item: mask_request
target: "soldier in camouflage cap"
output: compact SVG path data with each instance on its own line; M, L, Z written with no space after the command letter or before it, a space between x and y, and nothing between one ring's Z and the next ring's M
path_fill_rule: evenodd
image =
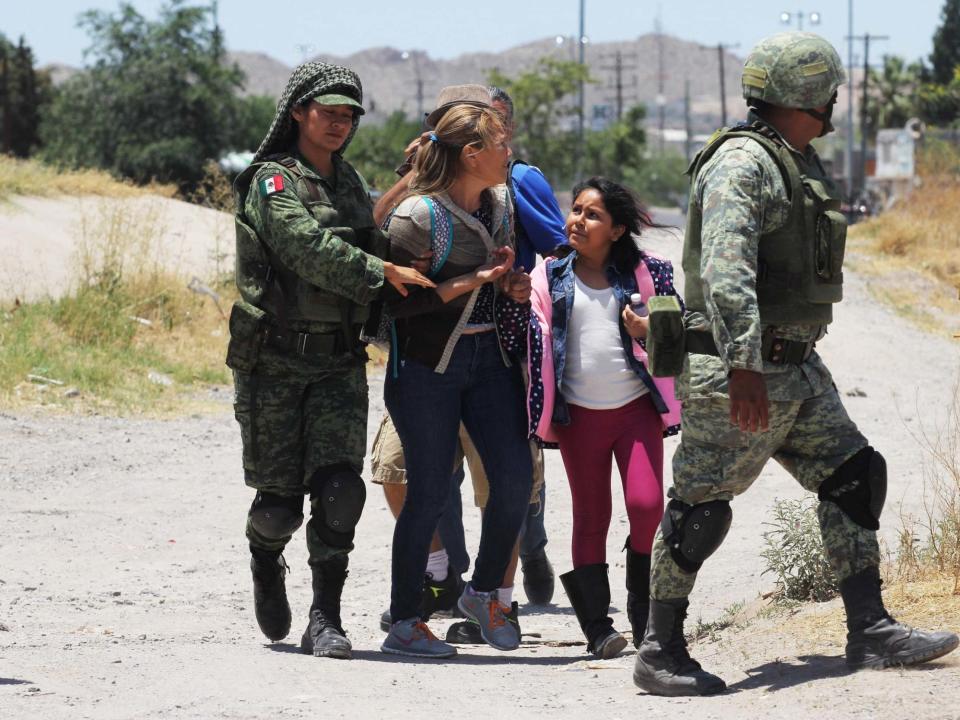
M771 457L820 499L818 514L825 553L838 578L847 616L847 664L853 668L916 664L946 654L960 643L955 634L919 632L893 620L881 600L877 530L886 492L886 465L845 411L830 374L814 348L832 319L832 305L842 298L842 267L846 228L837 191L809 142L831 130L830 113L844 75L836 51L814 33L780 33L761 42L747 58L743 74L743 94L751 110L744 125L719 130L694 159L683 263L686 279L686 357L676 388L682 403L682 441L673 459L674 486L653 549L648 630L635 658L634 683L649 693L661 695L704 695L722 692L727 686L688 655L682 625L698 570L724 539L732 518L730 500L749 488Z
M340 622L340 601L356 526L366 497L361 474L365 450L367 409L366 354L359 338L372 304L388 283L405 295L405 284L434 285L417 271L384 261L386 241L374 224L368 189L359 174L342 157L362 114L362 89L357 75L346 68L324 63L307 63L296 68L277 107L275 118L250 167L236 179L237 281L241 296L232 309L227 363L234 371L236 416L241 428L245 481L258 492L248 514L246 532L252 556L255 612L260 629L274 642L287 636L292 621L284 583L286 567L281 552L303 520L303 495L310 494L310 519L305 530L313 583L313 601L300 647L317 656L350 658L352 649Z

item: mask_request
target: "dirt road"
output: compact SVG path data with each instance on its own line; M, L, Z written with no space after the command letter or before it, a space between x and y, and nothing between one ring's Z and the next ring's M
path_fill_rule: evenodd
M243 519L252 494L241 482L239 434L231 415L229 390L222 389L223 412L168 421L61 417L25 412L0 416L0 718L155 718L444 717L703 718L802 717L821 713L840 718L946 718L960 715L960 656L917 670L845 674L839 647L811 657L792 639L753 638L749 630L693 649L696 657L728 680L732 692L710 699L663 699L641 695L631 683L632 650L609 662L588 661L575 620L559 584L554 607L525 607L519 590L524 644L514 653L467 647L451 662L411 662L380 654L378 619L388 600L391 520L381 494L373 487L360 527L344 601L344 622L356 649L353 662L322 660L300 654L296 648L309 604L309 575L301 532L288 547L289 591L296 619L286 642L270 645L259 635L253 616ZM922 508L924 454L910 433L932 432L944 422L947 401L960 369L960 344L920 333L871 300L862 280L850 275L846 300L822 349L852 416L888 459L891 487L883 530L886 541L895 541L899 509L915 513ZM752 490L734 503L734 525L723 547L705 567L692 600L691 621L715 618L733 602L753 599L772 582L761 574L761 531L775 497L800 497L801 491L779 467L769 466ZM548 550L559 573L569 569L570 504L559 456L548 452ZM615 517L608 544L617 627L625 629L622 543L627 527L622 513ZM381 377L371 376L371 432L382 414ZM476 514L468 511L467 530L474 548L479 529ZM432 623L441 632L449 621Z

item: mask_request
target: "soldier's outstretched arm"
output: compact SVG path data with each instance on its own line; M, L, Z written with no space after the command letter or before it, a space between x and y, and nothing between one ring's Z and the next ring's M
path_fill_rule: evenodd
M283 170L282 166L269 164L254 177L245 208L249 219L262 239L283 265L311 284L361 304L368 304L379 295L384 283L384 261L352 245L338 235L344 228L325 227L312 215L300 199L295 189L294 179ZM278 174L284 175L283 189L265 195L258 190L261 180Z

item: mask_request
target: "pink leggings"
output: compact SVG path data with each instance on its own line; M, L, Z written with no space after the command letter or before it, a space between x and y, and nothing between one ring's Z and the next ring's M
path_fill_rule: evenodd
M566 426L554 426L571 491L573 512L572 557L574 567L606 562L606 540L612 513L611 484L612 458L616 459L623 486L630 531L630 547L637 553L650 554L655 531L663 515L663 444L661 419L647 394L619 408L608 410L594 410L569 404L571 423Z

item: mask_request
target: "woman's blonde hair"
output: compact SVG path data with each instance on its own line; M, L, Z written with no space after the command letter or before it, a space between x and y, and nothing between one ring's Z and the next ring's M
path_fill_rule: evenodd
M413 165L414 176L410 186L411 193L430 195L445 192L456 180L460 171L460 157L462 149L469 144L481 149L502 139L506 132L502 117L491 107L458 104L444 114L434 130L423 134Z

